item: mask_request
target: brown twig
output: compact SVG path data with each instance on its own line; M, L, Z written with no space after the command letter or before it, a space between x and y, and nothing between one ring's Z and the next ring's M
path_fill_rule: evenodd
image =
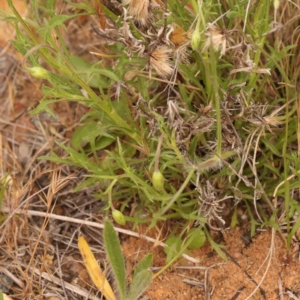
M94 227L101 229L103 229L104 225L89 221L73 218L54 214L50 213L21 209L17 209L15 210L14 210L13 214L22 214L30 216L37 216L54 219L73 223ZM156 239L128 230L123 229L118 227L114 227L117 232L139 238L142 238L148 241L160 246L164 247L168 246L164 243L156 240ZM182 257L194 263L200 263L200 261L188 255L182 253ZM3 207L0 211L6 213L11 213L11 210L7 207Z

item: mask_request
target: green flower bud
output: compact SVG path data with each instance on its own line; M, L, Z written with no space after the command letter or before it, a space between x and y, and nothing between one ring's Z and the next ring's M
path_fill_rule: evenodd
M41 67L37 66L31 68L27 68L27 71L34 77L40 79L48 79L50 74L47 70Z
M126 221L124 216L122 212L118 210L113 210L112 215L113 219L119 224L121 225L125 225L126 223Z
M191 45L193 50L195 50L198 46L201 40L201 37L200 32L197 28L193 31L191 39Z
M164 178L161 172L159 171L154 171L153 175L152 176L152 183L155 190L159 192L164 190Z

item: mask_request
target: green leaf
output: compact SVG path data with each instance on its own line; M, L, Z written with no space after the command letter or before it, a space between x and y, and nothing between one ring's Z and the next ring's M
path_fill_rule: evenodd
M100 68L99 67L97 64L94 64L92 68L93 73L95 73L106 76L107 77L116 82L120 81L120 80L117 75L113 72L106 69Z
M70 61L76 70L77 74L86 82L92 87L95 88L107 88L111 84L108 79L110 79L115 82L121 81L120 80L117 75L113 72L103 68L103 66L99 65L99 63L94 64L89 62L78 56L70 55L69 58Z
M71 144L75 149L79 149L85 145L82 144L86 143L91 142L96 142L96 138L102 136L99 141L98 139L97 142L97 146L96 143L95 143L96 149L96 150L104 148L112 143L115 139L115 138L105 132L105 128L101 127L94 121L91 121L81 126L77 127L72 136L71 140Z
M148 270L143 270L139 272L133 278L128 295L127 294L126 300L137 300L141 294L145 291L150 284L152 280L153 276L152 272Z
M125 264L120 244L118 237L115 231L113 225L107 219L104 224L104 229L103 233L104 237L104 241L107 255L109 261L114 275L116 280L117 287L120 294L120 300L126 300L126 277Z
M296 233L300 227L300 218L298 218L291 231L288 235L287 242L287 246L289 250L291 242L291 241L293 237Z
M208 240L211 246L224 261L227 261L228 259L226 255L221 249L226 247L224 245L220 245L214 242L209 233L207 229L205 228L207 227L203 227L204 230Z
M261 139L268 149L273 152L276 156L281 157L282 155L282 154L278 149L278 145L276 148L276 144L270 142L269 140L263 138Z
M267 226L268 225L272 227L279 232L281 231L281 229L277 222L276 222L275 218L276 210L273 215L272 215L268 221L263 223L263 226Z
M230 12L229 11L226 15L227 18L230 19L240 18L244 16L238 12L234 11Z
M63 25L66 21L74 18L80 15L78 14L72 14L70 15L57 15L51 18L47 24L47 27L44 29L47 30L47 31L57 26L59 26ZM40 30L40 31L42 35L43 30Z
M106 78L104 78L98 74L93 74L92 69L93 64L85 60L80 57L72 55L70 55L69 58L70 62L71 62L75 69L77 74L86 82L87 82L90 87L96 88L100 87L104 88L108 87L109 83Z
M199 228L191 228L189 232L189 236L187 240L188 245L188 249L197 249L201 248L204 244L206 240L206 237L204 232Z
M234 228L239 224L237 210L237 205L235 205L234 208L233 214L231 218L231 220L230 227L233 228Z
M41 99L37 107L29 112L31 113L29 114L38 114L42 112L46 112L54 118L56 118L56 116L54 112L49 108L49 105L55 103L60 102L60 100L47 100L43 98L44 99Z
M173 258L177 256L180 250L182 243L182 241L180 237L176 237L174 236L167 239L166 244L167 245L164 249L165 254L167 255L166 262L167 263L173 259Z
M182 217L188 220L192 220L199 221L199 222L206 223L207 221L207 219L203 217L198 216L194 214L186 214L182 211L179 212Z
M134 277L140 272L146 270L151 266L152 262L153 256L152 254L149 254L144 257L143 258L138 264L134 271L134 273L133 277Z
M102 136L101 138L96 141L95 142L93 146L92 145L88 145L85 147L84 148L85 151L94 151L104 149L110 145L115 141L115 138L106 136Z

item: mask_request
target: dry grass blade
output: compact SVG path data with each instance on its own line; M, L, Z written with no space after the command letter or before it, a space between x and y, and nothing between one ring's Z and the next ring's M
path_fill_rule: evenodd
M102 229L103 229L105 225L94 222L78 219L54 214L35 211L30 210L16 209L15 211L14 209L14 214L23 214L29 216L37 216L51 218L58 220L66 221L68 222L80 224ZM165 243L157 241L157 239L154 239L145 235L139 234L135 232L128 230L122 228L114 227L117 232L129 235L134 237L141 238L160 246L165 247L166 245ZM182 254L182 258L183 257L189 261L195 263L199 263L200 261L186 254ZM5 213L9 213L11 212L9 208L2 207L0 210L1 211Z
M83 258L84 263L92 280L97 287L106 298L108 300L116 300L116 298L112 289L104 274L101 269L96 260L88 244L82 235L78 239L78 246L80 251Z
M75 292L77 295L85 297L85 299L96 300L100 300L100 298L90 294L91 293L87 291L74 285L67 282L64 282L65 288L69 290L70 291ZM58 278L45 272L41 272L36 268L30 268L33 272L45 279L58 285L58 286L61 285L61 279Z

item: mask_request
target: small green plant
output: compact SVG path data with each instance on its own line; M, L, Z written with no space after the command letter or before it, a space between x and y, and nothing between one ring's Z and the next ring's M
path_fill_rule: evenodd
M127 277L125 267L125 263L118 237L113 226L109 220L105 220L103 236L104 244L107 256L113 275L115 281L116 291L113 291L107 277L107 273L103 272L97 262L88 244L83 236L78 237L78 246L83 258L84 263L91 278L95 285L107 300L136 300L144 292L151 282L153 278L153 274L149 269L152 262L152 254L147 255L139 262L134 271L129 289L127 286Z
M114 278L116 282L117 292L120 300L137 300L140 295L145 291L152 281L153 275L149 269L151 265L152 261L152 254L147 255L139 262L134 271L131 283L127 292L126 281L127 275L126 277L125 263L120 244L118 237L112 225L107 219L104 224L104 234L103 232L105 246L107 255L113 274Z
M65 158L55 153L41 158L87 170L86 179L76 190L91 186L98 186L94 196L104 203L102 211L110 211L119 223L131 222L135 225L147 222L151 228L160 221L179 220L183 228L192 223L201 227L212 247L224 258L221 249L210 237L208 228L214 229L230 225L224 215L226 210L233 216L232 227L238 224L237 205L248 214L252 236L259 226L270 226L280 231L284 222L288 233L287 247L300 224L293 221L299 208L299 182L300 132L297 121L300 117L299 102L299 53L297 45L297 18L283 16L280 20L286 22L289 34L279 35L280 30L271 26L281 12L279 2L263 1L251 6L252 1L141 1L123 0L121 9L112 3L104 5L100 2L68 3L72 10L71 14L58 15L53 0L42 6L39 1L32 1L34 15L27 19L21 18L14 8L12 0L7 0L14 13L6 17L16 24L17 39L12 42L15 48L24 55L24 67L34 76L48 81L43 87L44 97L32 112L36 114L45 111L53 115L51 104L61 101L84 102L90 109L82 118L82 124L76 129L69 145L56 142L66 153ZM95 53L100 59L91 58L91 62L70 54L61 32L66 29L67 22L84 15L96 19L100 25L94 31L101 40L107 41L106 52ZM129 217L126 213L134 202L134 210ZM297 11L290 3L286 3L296 15ZM123 282L120 289L124 296Z
M187 252L187 250L192 249L197 249L201 248L204 244L206 240L206 236L204 232L201 228L194 228L190 229L187 237L184 242L183 237L179 236L170 236L165 242L167 246L164 249L165 254L167 255L166 260L167 265L170 261L171 261L178 258L178 254L181 253Z

